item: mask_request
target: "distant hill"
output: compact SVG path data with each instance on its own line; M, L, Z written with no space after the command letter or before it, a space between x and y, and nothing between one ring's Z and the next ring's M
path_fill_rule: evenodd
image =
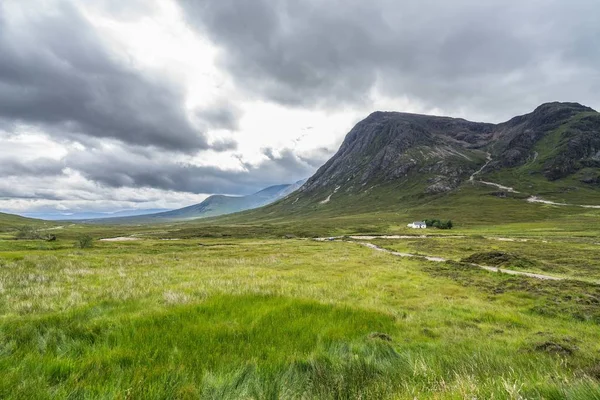
M15 230L18 227L28 225L45 225L44 221L33 219L11 214L4 213L0 213L0 232L3 232Z
M89 220L85 222L104 223L124 223L128 224L137 223L156 223L174 221L181 221L218 216L261 207L283 198L298 189L306 181L302 180L292 184L286 184L271 186L251 195L243 196L212 195L200 203L179 209L170 211L139 216L118 218L106 218L99 220Z

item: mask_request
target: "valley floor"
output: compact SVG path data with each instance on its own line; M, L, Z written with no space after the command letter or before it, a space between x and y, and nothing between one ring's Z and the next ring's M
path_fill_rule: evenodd
M522 236L458 234L452 237L425 236L346 238L371 243L391 251L428 255L451 260L446 262L400 257L345 241L317 241L308 239L206 238L166 240L146 234L136 235L140 240L95 242L94 248L76 250L68 239L51 242L0 240L0 398L29 399L59 398L186 399L282 398L507 399L600 399L600 285L600 246L594 237ZM460 261L473 257L489 257L493 252L512 255L501 268L541 273L567 279L553 281L486 271Z

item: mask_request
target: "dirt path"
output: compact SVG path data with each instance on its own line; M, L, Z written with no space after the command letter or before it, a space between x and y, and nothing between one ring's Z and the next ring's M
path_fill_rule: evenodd
M503 269L495 267L476 264L469 264L478 268L493 272L499 272L513 275L524 276L544 280L551 280L555 281L564 280L564 278L541 274L518 271ZM400 257L406 257L423 258L429 261L436 262L446 262L448 259L432 256L425 256L408 253L397 252L385 249L371 243L365 242L360 242L346 241L350 243L355 243L372 249L378 251Z
M471 175L469 179L470 182L477 182L485 185L492 186L505 191L513 193L520 193L520 192L511 187L510 187L495 183L481 180L475 180L476 176L482 173L482 172L489 164L493 159L488 151L486 155L487 162L478 170Z
M111 238L104 238L98 240L100 241L111 242L115 242L134 241L141 240L141 238L133 237L115 237Z
M320 241L334 241L350 243L354 243L377 251L386 253L397 257L418 258L425 259L432 262L445 262L449 260L441 257L422 255L392 251L378 246L372 243L352 240L344 240L341 238L331 237L329 238L318 238L313 240ZM536 273L503 269L495 267L471 263L472 266L492 272L499 272L511 275L524 276L537 279L557 281L564 280L564 278ZM400 238L400 236L369 236L369 238ZM365 238L365 236L352 236L349 238ZM412 238L420 238L418 237L409 237Z
M57 227L53 227L47 228L39 229L39 231L44 231L59 230L64 229L64 226L55 226Z
M545 200L540 198L536 196L532 196L528 198L527 197L527 202L532 203L539 203L558 206L572 206L579 207L596 209L600 209L600 205L584 205L576 204L562 203Z
M361 235L339 236L326 237L314 238L315 241L331 241L349 239L360 241L367 241L379 239L400 240L423 239L463 239L468 238L468 236L462 235L438 235L433 234L429 235ZM527 242L535 239L512 238L491 236L483 238L490 240L494 240L512 242Z
M511 187L504 186L496 183L480 180L479 180L476 182L490 186L493 186L499 189L512 193L520 193L520 192Z
M492 160L491 154L488 152L487 151L486 156L487 162L478 170L471 175L469 179L469 181L474 181L475 177L476 176L480 174L489 164Z

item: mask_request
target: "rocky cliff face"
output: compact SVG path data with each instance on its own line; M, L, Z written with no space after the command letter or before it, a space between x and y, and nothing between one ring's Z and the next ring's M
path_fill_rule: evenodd
M355 126L347 136L337 153L308 180L301 190L309 192L334 185L342 187L347 190L359 190L369 184L383 183L404 178L413 173L421 173L431 176L427 179L433 179L432 191L449 190L462 178L466 177L474 167L478 165L481 155L473 154L473 150L484 146L491 137L493 125L449 118L390 112L375 112Z
M503 168L521 165L534 154L534 146L548 134L567 124L576 116L590 112L595 113L593 109L574 103L547 103L536 108L532 113L516 117L504 123L497 125L494 130L494 139L490 144L496 160L490 164L490 168ZM596 133L600 125L596 125Z
M536 167L546 180L554 180L566 177L582 169L600 167L600 114L589 108L576 103L546 103L529 114L519 116L500 124L477 123L459 119L392 112L375 112L359 123L349 132L337 153L310 178L299 191L308 196L321 192L357 192L367 190L372 186L407 181L422 182L422 193L438 193L453 190L484 165L481 175L492 172L531 164L532 173L536 173ZM590 176L588 182L594 183L597 176ZM492 160L485 166L489 156Z

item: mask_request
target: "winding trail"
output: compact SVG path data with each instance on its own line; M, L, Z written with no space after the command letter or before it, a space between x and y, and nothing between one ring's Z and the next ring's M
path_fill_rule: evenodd
M371 249L398 257L413 258L417 258L424 259L428 261L442 263L450 260L442 257L422 255L409 253L398 252L386 249L369 242L359 241L357 240L368 240L377 238L400 239L426 238L429 236L405 236L396 235L392 236L348 236L348 238L354 240L346 240L342 237L314 238L315 241L333 241L357 244ZM472 263L468 265L492 272L499 272L511 275L522 276L543 280L560 281L565 279L565 278L542 274L504 269ZM450 238L456 238L459 236L454 236Z
M475 178L475 176L479 175L489 164L493 159L492 158L490 153L488 152L487 151L486 156L487 162L478 170L471 175L469 179L469 181L473 182Z
M587 208L596 209L600 209L600 205L586 205L572 204L555 202L542 199L536 196L532 196L528 198L527 197L527 202L532 203L541 203L550 205L561 206L573 206Z
M372 243L367 242L351 241L348 240L347 243L353 243L395 256L399 257L418 258L425 259L432 262L437 262L442 263L450 260L444 258L433 256L426 256L408 253L398 252L382 248ZM499 272L511 275L522 276L543 280L560 281L565 279L565 278L535 273L503 269L495 267L471 263L472 266L492 272ZM335 240L339 242L343 240Z
M480 180L479 180L476 182L490 186L493 186L499 189L512 193L520 193L520 192L511 187L504 186L496 183Z
M482 167L471 175L469 179L470 182L476 182L490 186L492 186L505 191L513 193L520 193L520 192L511 187L506 186L499 184L491 182L480 180L475 181L475 177L480 174L481 174L484 169L488 166L493 159L490 153L486 151L486 157L487 161Z

